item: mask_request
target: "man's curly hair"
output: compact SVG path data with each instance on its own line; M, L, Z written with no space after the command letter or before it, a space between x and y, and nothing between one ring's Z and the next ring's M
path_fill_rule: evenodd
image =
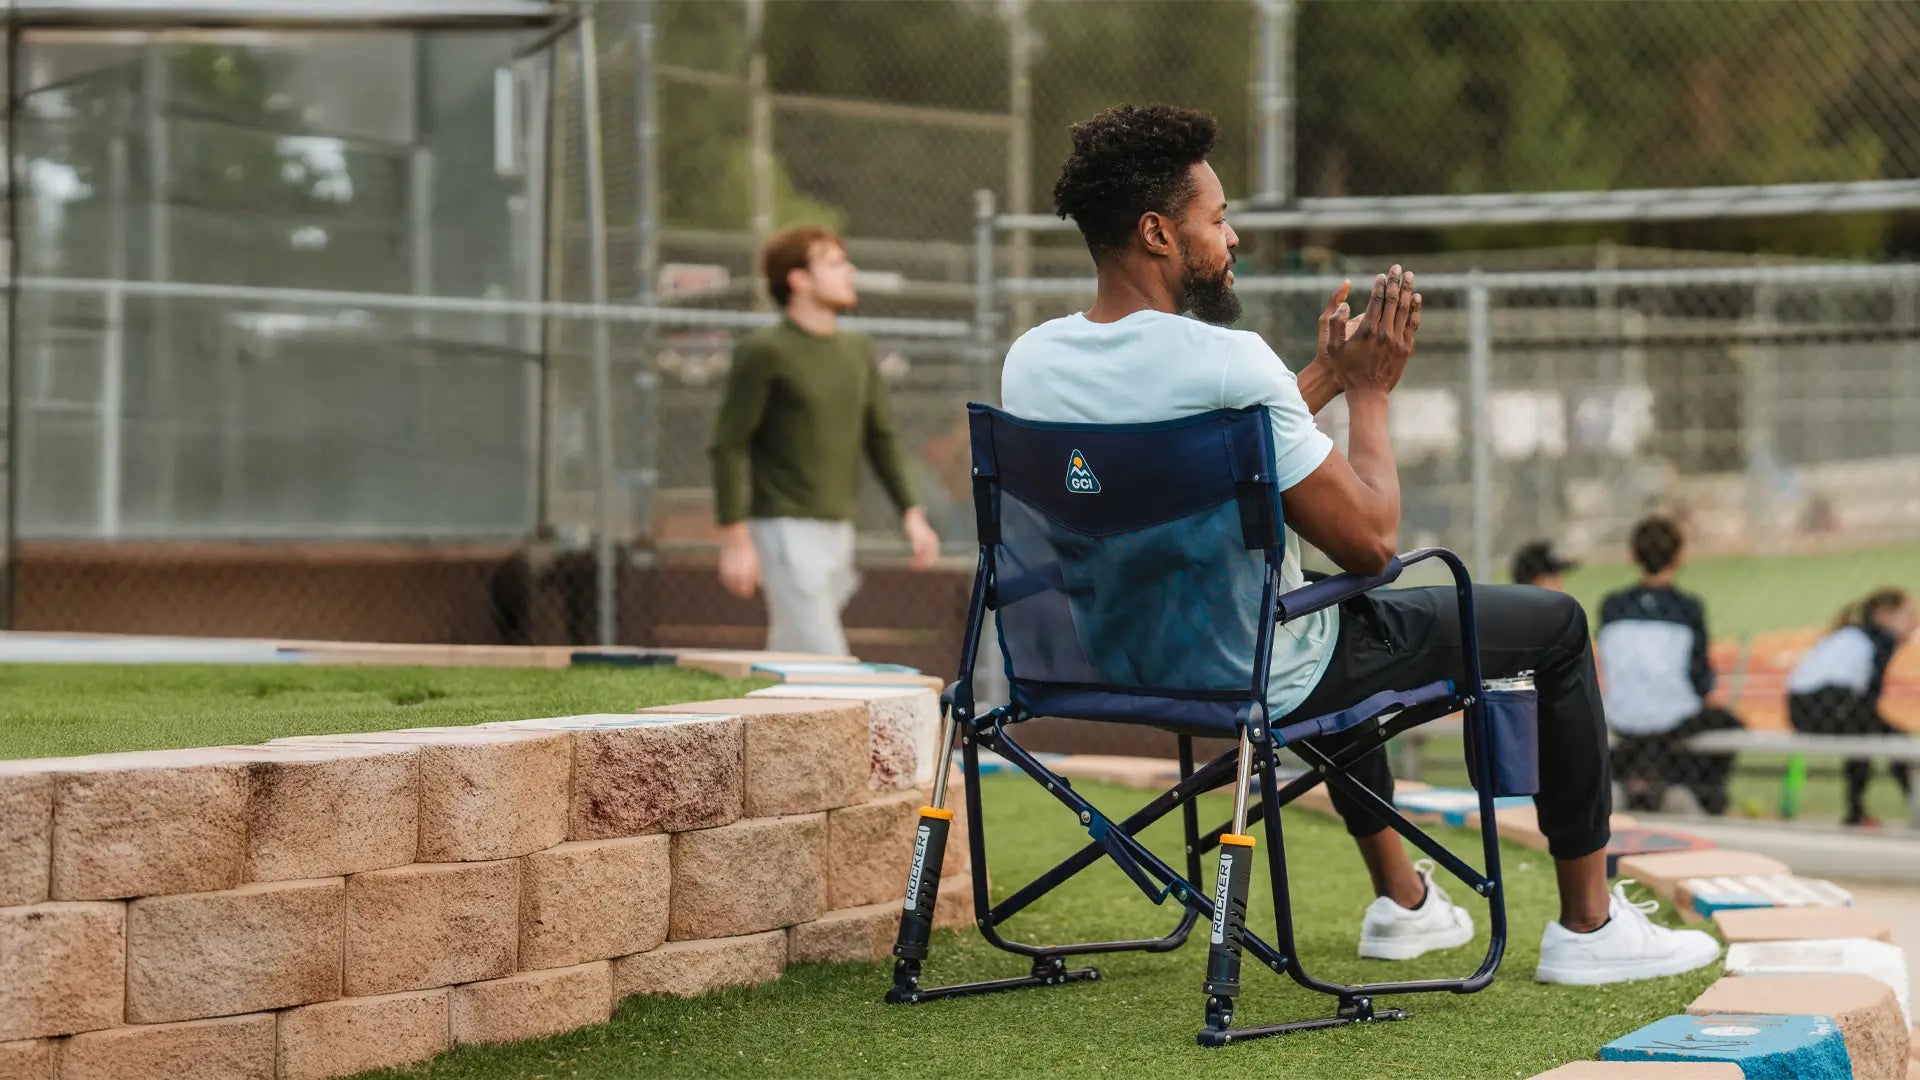
M1219 135L1218 121L1205 111L1156 104L1143 106L1116 105L1071 128L1073 148L1053 189L1056 213L1075 222L1096 259L1123 249L1142 214L1151 211L1172 215L1180 211L1193 192L1189 169L1212 152Z

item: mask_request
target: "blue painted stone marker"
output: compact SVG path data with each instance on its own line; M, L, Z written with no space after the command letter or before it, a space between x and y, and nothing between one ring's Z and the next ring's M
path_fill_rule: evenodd
M1728 1062L1740 1065L1746 1080L1851 1080L1853 1072L1840 1029L1829 1017L1727 1014L1699 1016L1682 1015L1666 1017L1604 1046L1599 1054L1602 1061Z

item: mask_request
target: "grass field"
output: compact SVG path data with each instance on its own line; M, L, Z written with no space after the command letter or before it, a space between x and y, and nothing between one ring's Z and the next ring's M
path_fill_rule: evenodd
M1825 625L1842 606L1885 584L1920 592L1920 544L1874 548L1833 554L1699 558L1688 562L1679 574L1678 586L1704 598L1710 631L1716 638L1741 636L1761 631ZM1636 581L1639 569L1625 562L1581 567L1569 575L1568 588L1596 617L1603 595Z
M1128 1076L1287 1077L1291 1080L1526 1077L1563 1061L1590 1058L1603 1042L1684 1008L1717 974L1717 967L1674 978L1607 988L1544 987L1531 981L1542 926L1557 911L1551 866L1544 853L1505 848L1512 932L1504 966L1492 987L1477 996L1415 995L1391 1001L1414 1013L1407 1022L1310 1033L1208 1051L1194 1045L1203 1001L1204 929L1175 953L1102 958L1100 982L901 1007L880 1004L891 973L889 962L796 967L775 984L692 999L630 998L607 1025L519 1045L459 1048L420 1068L367 1075L445 1080L746 1076ZM1288 812L1285 823L1302 952L1315 974L1353 980L1464 975L1478 963L1486 944L1485 909L1456 883L1450 893L1473 911L1481 933L1474 946L1404 964L1359 961L1354 955L1361 913L1368 900L1364 870L1340 826L1316 814ZM993 776L986 781L986 833L997 896L1004 896L1082 844L1086 836L1059 805L1025 778ZM1018 939L1051 942L1164 934L1176 917L1173 908L1153 908L1119 872L1103 861L1027 912L1009 928ZM1332 1004L1250 963L1244 973L1239 1022L1258 1023L1325 1015ZM1026 973L1024 960L992 949L972 930L940 933L926 983ZM1082 792L1112 811L1140 803L1143 793L1086 781ZM1259 932L1271 928L1264 870L1255 874L1252 908ZM1172 818L1148 833L1150 843L1171 857L1179 829ZM1224 820L1228 802L1219 795L1207 800L1202 828ZM1450 829L1443 834L1456 850L1477 852L1477 837Z
M1710 633L1716 638L1739 638L1756 632L1825 625L1842 606L1885 584L1920 592L1920 543L1828 554L1704 557L1688 560L1679 574L1678 587L1703 597ZM1631 584L1640 575L1622 550L1607 561L1595 560L1568 575L1568 589L1596 619L1604 594ZM1403 577L1403 584L1429 585L1451 583L1444 569L1435 564L1422 564ZM1506 552L1500 552L1496 581L1507 582ZM1322 559L1319 569L1332 570Z
M653 667L548 670L160 665L0 665L0 758L78 755L103 752L256 743L277 737L477 723L598 712L629 712L642 707L733 696L768 682L730 681L687 668Z
M1735 771L1728 784L1730 817L1773 818L1779 816L1781 789L1787 763L1785 754L1746 753L1738 756ZM1813 760L1796 821L1824 824L1839 823L1844 811L1844 787L1837 760ZM1439 786L1466 787L1469 782L1464 763L1464 748L1459 738L1437 738L1424 745L1420 779ZM1876 763L1874 777L1866 792L1867 813L1892 826L1903 827L1908 819L1908 802L1886 771L1886 765Z

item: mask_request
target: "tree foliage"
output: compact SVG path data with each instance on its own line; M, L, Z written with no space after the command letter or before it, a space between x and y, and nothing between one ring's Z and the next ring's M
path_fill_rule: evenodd
M1685 0L1658 3L1323 0L1298 6L1295 23L1295 191L1316 195L1568 190L1876 179L1920 170L1920 133L1911 119L1920 94L1912 57L1920 43L1920 10L1913 6L1808 2L1730 4ZM1260 34L1253 4L1223 2L1033 0L1024 7L1033 42L1031 200L1041 210L1071 123L1117 100L1162 100L1207 107L1220 116L1227 135L1214 162L1235 195L1251 190L1255 151L1251 100ZM1008 5L988 0L879 4L834 0L785 0L768 6L767 54L773 87L779 92L993 113L1008 109ZM912 238L926 231L911 211L943 220L966 209L956 178L991 180L1005 198L1005 140L950 133L941 154L883 122L810 126L805 141L783 143L780 153L807 196L835 205L861 231ZM1564 225L1504 231L1457 230L1391 241L1452 247L1583 242L1607 236L1639 242L1860 254L1885 250L1892 234L1886 217L1869 216L1797 222L1675 224L1624 229ZM743 4L672 0L662 6L673 36L705 63L744 68ZM675 147L714 164L685 170L715 204L736 192L727 167L744 135L744 98L670 118L721 145ZM919 193L919 200L878 197L891 221L863 208L862 190ZM858 165L842 183L817 162Z

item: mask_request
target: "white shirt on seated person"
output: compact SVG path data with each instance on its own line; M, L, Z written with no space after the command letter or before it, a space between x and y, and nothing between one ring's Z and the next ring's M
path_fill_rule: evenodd
M1125 424L1172 420L1216 410L1265 405L1272 425L1277 488L1283 492L1306 478L1326 460L1333 441L1316 427L1293 374L1260 336L1146 308L1110 323L1096 323L1078 313L1041 324L1020 337L1009 349L1002 374L1001 399L1005 411L1020 419L1062 423ZM1338 626L1338 608L1334 607L1282 624L1274 635L1267 705L1276 720L1293 711L1317 685L1332 655ZM1304 585L1298 537L1289 529L1282 568L1282 592Z

